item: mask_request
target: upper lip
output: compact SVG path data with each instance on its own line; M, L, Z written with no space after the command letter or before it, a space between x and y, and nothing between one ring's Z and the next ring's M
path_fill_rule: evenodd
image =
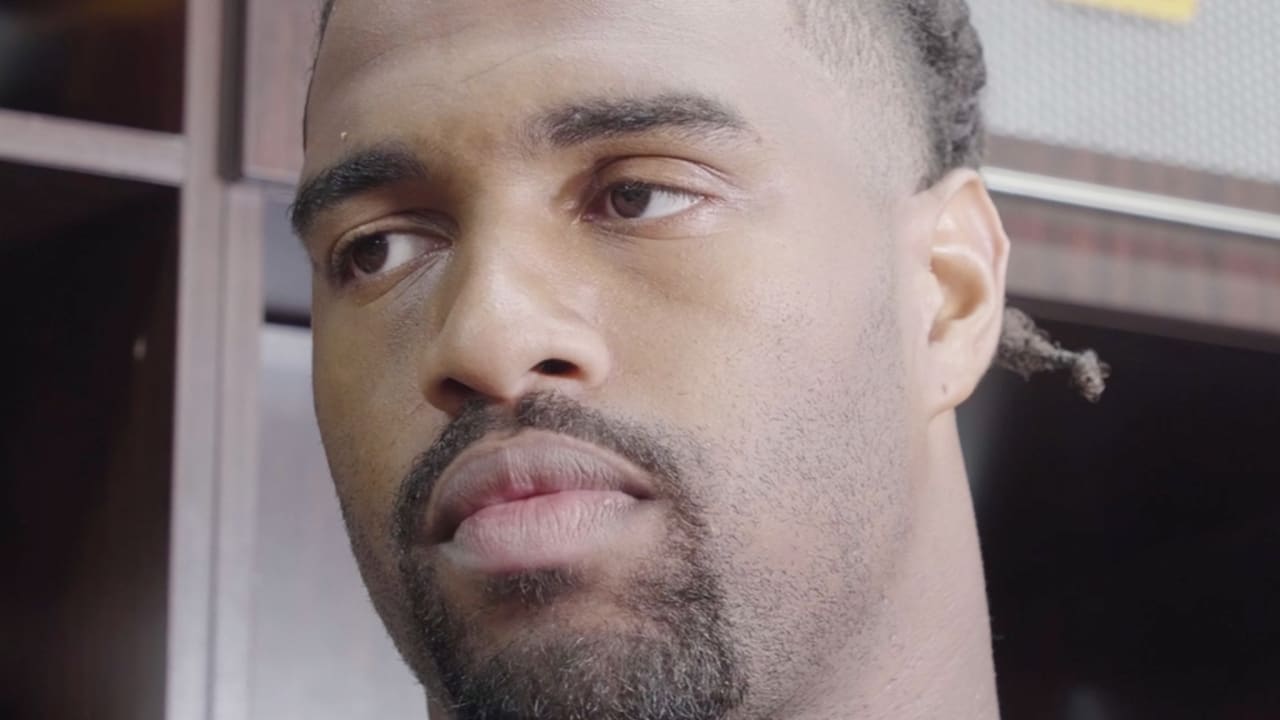
M463 521L485 507L535 496L573 490L618 491L640 499L650 499L654 493L646 475L630 462L593 444L565 436L537 431L527 431L508 439L492 442L484 441L463 452L442 474L428 504L425 528L428 541L434 543L449 541Z

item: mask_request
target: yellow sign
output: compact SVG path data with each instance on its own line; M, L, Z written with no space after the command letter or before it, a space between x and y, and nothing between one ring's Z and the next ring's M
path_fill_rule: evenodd
M1192 20L1197 8L1198 0L1061 0L1067 3L1094 7L1122 12L1162 21L1186 23Z

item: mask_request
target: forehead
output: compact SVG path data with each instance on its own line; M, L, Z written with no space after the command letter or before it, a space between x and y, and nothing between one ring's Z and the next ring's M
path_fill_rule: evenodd
M789 8L785 0L754 0L748 4L731 0L705 0L695 3L673 0L389 0L374 3L337 0L317 66L317 75L321 81L332 73L346 76L388 72L412 64L423 82L443 85L471 78L474 74L507 69L499 65L518 64L557 52L569 60L625 58L636 73L695 62L726 62L752 51L776 52L780 41L790 36Z
M801 115L836 122L838 89L823 64L800 46L787 0L632 1L598 0L390 0L374 3L338 0L318 59L308 116L308 166L333 153L335 138L349 137L375 141L389 135L412 137L427 125L451 134L497 132L546 107L592 97L694 93L723 99L761 129L795 130Z

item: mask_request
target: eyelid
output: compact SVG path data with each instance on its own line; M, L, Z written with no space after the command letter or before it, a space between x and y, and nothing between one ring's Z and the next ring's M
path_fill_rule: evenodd
M676 157L648 156L634 156L619 158L612 158L600 164L593 173L593 191L597 193L606 189L629 183L666 191L715 198L726 192L731 192L732 188L722 173L701 163Z

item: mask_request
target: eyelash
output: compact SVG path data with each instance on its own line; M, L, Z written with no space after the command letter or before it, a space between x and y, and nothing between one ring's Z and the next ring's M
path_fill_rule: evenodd
M375 231L360 233L340 242L332 252L328 272L331 282L340 287L346 286L356 280L352 265L354 250L364 241L383 235L399 234L400 230L380 229ZM603 198L606 202L613 192L624 188L667 193L693 198L701 202L709 198L705 194L668 185L640 180L618 180L600 186L586 206L583 216L599 220L603 215L593 210ZM623 220L606 218L611 223L633 224L646 221ZM660 218L649 222L659 223L684 214L687 210L670 217Z

